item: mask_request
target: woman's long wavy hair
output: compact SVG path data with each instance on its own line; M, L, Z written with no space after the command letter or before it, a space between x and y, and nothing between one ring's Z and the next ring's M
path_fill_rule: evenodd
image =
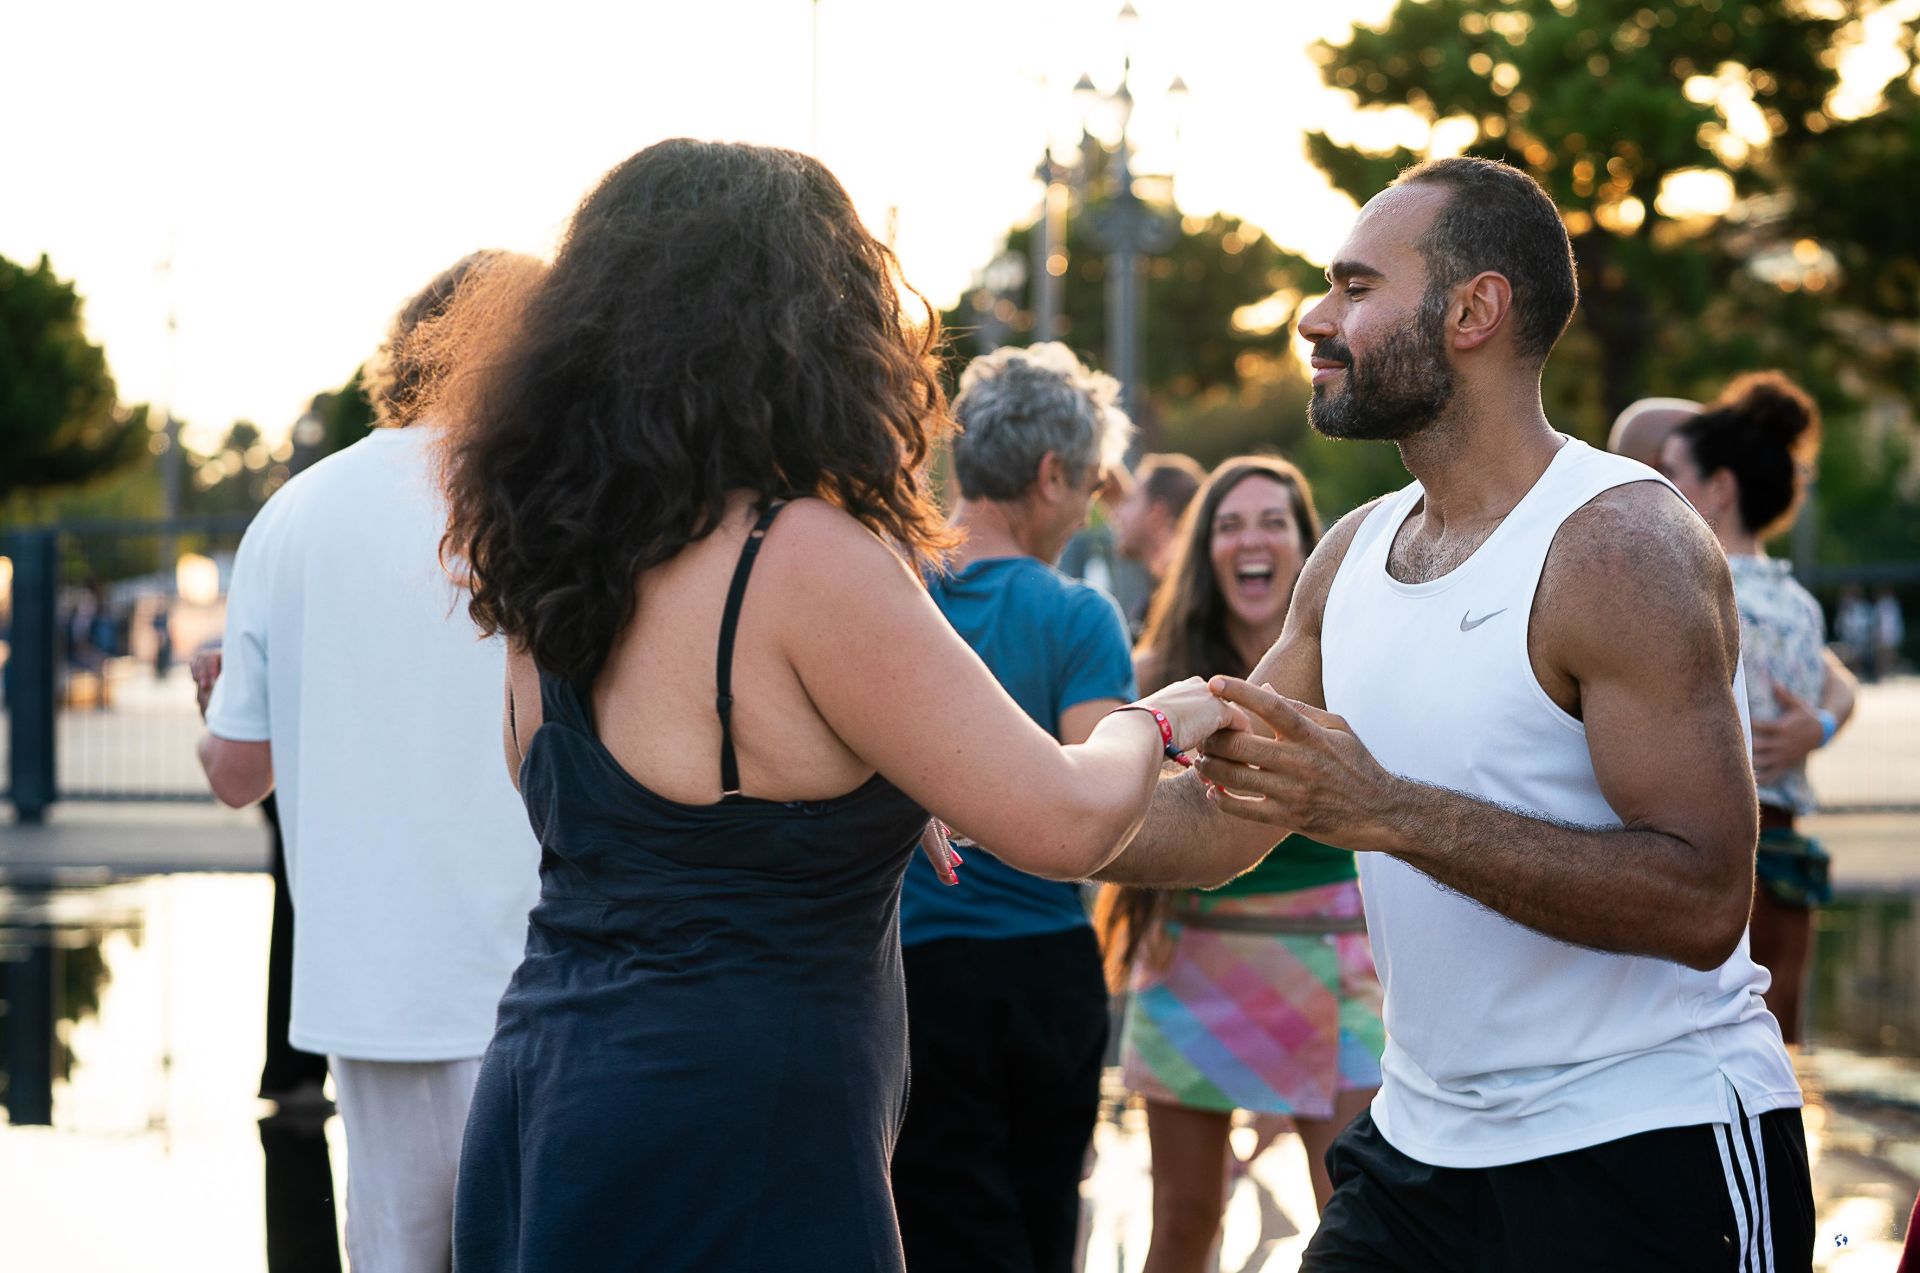
M931 448L953 428L935 365L939 325L931 307L900 279L892 252L863 228L843 187L816 159L768 147L672 140L652 145L613 169L580 204L552 266L538 271L488 271L463 290L447 318L422 334L450 369L433 408L449 429L441 461L450 510L442 557L471 585L470 615L486 634L504 633L547 671L584 683L593 681L636 609L638 577L713 531L726 515L730 492L749 491L760 509L781 498L817 496L842 508L919 566L941 558L953 543L924 472ZM920 301L924 325L902 311L905 295Z
M1213 524L1219 508L1233 489L1248 478L1259 477L1276 482L1288 491L1304 558L1311 554L1323 531L1307 479L1292 462L1273 456L1245 456L1229 459L1214 469L1182 519L1180 554L1155 592L1137 652L1157 664L1159 680L1166 685L1191 677L1249 673L1228 632L1229 608L1212 563ZM1110 985L1117 991L1125 986L1131 967L1164 915L1167 895L1163 890L1110 885L1103 887L1096 904L1095 924L1100 938ZM1160 687L1141 685L1143 693Z

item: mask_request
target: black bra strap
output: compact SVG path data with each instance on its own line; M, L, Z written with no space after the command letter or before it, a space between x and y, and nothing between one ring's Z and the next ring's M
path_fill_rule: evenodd
M716 678L717 692L716 705L722 732L721 757L722 797L740 794L740 781L730 726L733 699L731 693L731 667L738 617L752 568L764 538L774 518L784 506L784 502L774 502L759 518L743 545L725 604L718 646Z

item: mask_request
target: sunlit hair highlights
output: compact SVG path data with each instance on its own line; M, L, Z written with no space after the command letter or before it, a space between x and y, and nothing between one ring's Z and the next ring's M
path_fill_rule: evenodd
M478 269L497 267L512 255L495 249L474 252L443 271L398 310L379 349L363 370L362 386L373 409L377 427L403 427L414 422L423 404L434 394L434 383L444 366L428 342L414 340L416 330L444 315L461 287ZM530 263L531 258L519 258L521 263Z
M1179 555L1155 593L1138 650L1158 666L1157 685L1140 684L1143 694L1192 676L1247 675L1252 669L1245 666L1228 633L1229 608L1211 559L1213 525L1220 506L1238 485L1255 477L1273 481L1288 491L1303 560L1312 554L1323 531L1306 477L1289 460L1270 456L1245 456L1230 459L1217 466L1188 508L1181 524ZM1095 917L1110 984L1116 991L1124 987L1128 972L1164 913L1166 894L1158 890L1106 885L1096 902Z
M1112 376L1086 368L1065 344L1045 341L1027 348L1005 347L974 359L964 371L952 409L964 431L953 442L953 467L962 493L970 499L1015 500L1032 488L1046 453L1058 455L1072 480L1081 481L1095 468L1106 470L1121 464L1135 428L1119 406L1120 383Z
M635 612L637 579L720 525L731 492L749 492L758 508L785 497L817 496L843 509L916 564L932 565L953 543L924 475L930 450L952 427L936 368L937 318L900 277L892 252L863 228L843 187L818 161L793 152L755 146L674 140L651 145L611 171L580 205L552 266L535 277L478 279L430 338L454 345L453 367L438 409L452 429L442 462L451 515L442 555L469 573L472 617L485 633L503 632L548 672L589 682ZM918 300L925 322L909 320L902 298Z

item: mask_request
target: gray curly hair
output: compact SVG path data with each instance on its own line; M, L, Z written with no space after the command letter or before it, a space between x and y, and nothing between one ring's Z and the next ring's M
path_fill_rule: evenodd
M1043 342L1026 348L1004 347L975 359L964 371L952 410L964 431L953 440L954 473L964 497L1011 501L1025 494L1035 482L1042 458L1049 450L1059 456L1073 479L1082 480L1090 468L1110 469L1121 463L1135 428L1117 404L1120 386L1113 376L1088 369L1063 343Z

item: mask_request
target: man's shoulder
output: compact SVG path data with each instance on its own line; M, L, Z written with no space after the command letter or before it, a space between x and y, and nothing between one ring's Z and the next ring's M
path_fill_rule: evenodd
M1738 627L1730 571L1723 550L1699 515L1670 487L1659 481L1640 481L1604 489L1565 519L1550 546L1535 611L1545 622L1550 643L1612 659L1648 652L1664 657L1692 644L1738 650Z
M1566 517L1555 536L1549 565L1557 571L1576 571L1600 581L1623 575L1651 582L1658 578L1685 578L1701 583L1730 578L1725 555L1702 518L1675 490L1650 474L1646 479L1624 482L1601 491Z

